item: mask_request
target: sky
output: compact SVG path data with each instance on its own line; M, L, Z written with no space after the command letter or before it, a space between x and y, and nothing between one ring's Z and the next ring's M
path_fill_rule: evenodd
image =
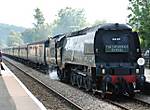
M40 8L45 18L47 23L52 23L55 18L56 20L56 16L59 10L66 7L79 8L84 8L86 13L87 20L89 23L93 23L96 20L106 20L107 22L111 22L126 23L127 21L127 17L129 13L127 9L128 5L128 0L0 0L0 23L4 23L12 25L21 26L28 28L29 28L33 27L33 23L35 22L33 15L34 13L34 9L39 8Z

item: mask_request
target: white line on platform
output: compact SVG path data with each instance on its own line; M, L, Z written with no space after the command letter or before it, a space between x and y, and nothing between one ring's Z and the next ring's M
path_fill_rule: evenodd
M5 70L9 72L11 75L12 73L12 75L17 81L20 85L26 92L33 100L40 108L42 110L47 110L43 104L30 92L20 80L16 77L12 71L10 71L8 67L3 63L1 64L4 66Z

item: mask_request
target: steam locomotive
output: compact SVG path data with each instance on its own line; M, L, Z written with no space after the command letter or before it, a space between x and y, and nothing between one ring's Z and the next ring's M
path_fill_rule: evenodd
M13 47L3 49L4 54L8 56L14 57L21 60L28 62L32 65L38 66L42 69L48 70L57 69L57 73L60 80L67 83L71 83L72 85L76 85L80 88L85 88L86 91L96 91L101 92L102 97L105 97L107 93L116 94L116 95L121 94L127 94L132 97L134 96L136 92L142 90L145 81L144 70L144 65L145 61L141 56L141 52L139 40L137 32L132 32L132 28L125 24L111 23L109 24L99 25L94 27L86 28L82 30L74 32L59 35L55 36L43 41L39 42L32 43L25 46Z

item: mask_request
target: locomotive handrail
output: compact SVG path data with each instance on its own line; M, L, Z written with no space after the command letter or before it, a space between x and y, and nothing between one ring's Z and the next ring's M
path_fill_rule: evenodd
M112 68L121 68L119 67L127 68L131 68L132 69L133 68L134 70L135 66L130 66L132 65L128 66L124 66L120 65L118 66L103 66L107 68L107 69Z

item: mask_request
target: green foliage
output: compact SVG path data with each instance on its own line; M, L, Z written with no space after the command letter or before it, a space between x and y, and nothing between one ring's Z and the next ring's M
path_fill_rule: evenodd
M34 25L37 29L38 28L43 25L44 25L45 18L44 18L43 14L39 8L36 8L35 10L35 14L33 15L35 20L36 20L36 24L35 22Z
M50 29L50 25L45 23L44 24L45 19L42 13L38 7L36 10L35 8L35 13L34 17L37 22L35 26L36 27L32 29L32 39L33 41L42 40L48 38L49 35L51 34Z
M36 10L35 8L35 14L33 15L36 21L36 23L34 23L34 25L35 27L30 29L26 29L22 34L22 38L24 42L25 43L29 43L41 40L48 38L48 37L51 33L51 26L48 24L44 23L45 19L42 13L38 7Z
M26 43L31 43L33 40L33 32L34 34L33 29L27 29L23 32L22 33L22 38L25 44Z
M8 38L7 43L8 46L18 46L23 44L23 40L21 38L21 34L13 31L14 32L11 32Z
M57 34L70 32L78 30L86 26L86 22L85 11L82 9L72 9L71 7L67 7L64 9L59 10L58 14L57 15L58 18L56 19L52 25L53 25L53 27L52 34L55 35Z
M51 36L51 26L48 24L43 24L45 25L41 25L39 29L39 26L38 28L26 29L22 34L22 38L24 42L25 43L29 43L41 40L47 39L50 34Z
M128 16L129 20L129 24L133 27L139 32L142 42L141 42L143 47L150 47L150 0L129 0L129 4L130 3L128 8L131 12L132 13Z
M7 40L9 36L10 32L14 31L17 32L22 32L26 29L25 28L12 25L4 24L0 23L0 46L1 48L6 47L7 47Z
M41 26L38 30L36 28L35 30L36 34L36 38L39 40L47 39L50 34L51 36L51 26L49 24L45 24ZM35 38L34 40L36 40Z
M35 27L34 31L34 35L33 39L34 41L47 39L50 34L51 36L51 26L49 24L46 24L42 25L40 28L36 29Z

